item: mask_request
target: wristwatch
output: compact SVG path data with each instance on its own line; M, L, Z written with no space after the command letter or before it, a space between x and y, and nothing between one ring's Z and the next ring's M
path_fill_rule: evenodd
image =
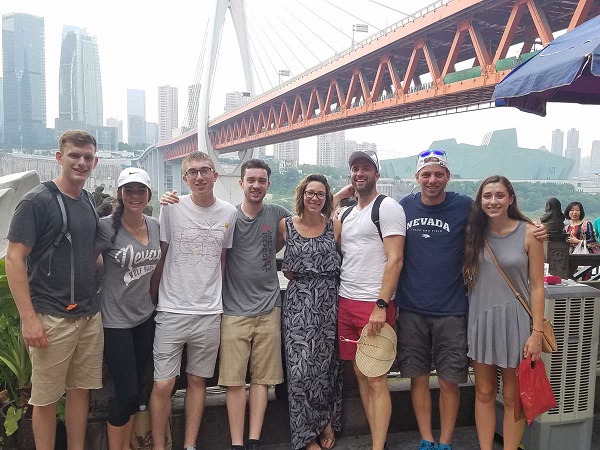
M376 301L376 305L381 308L388 308L389 304L388 302L380 298Z

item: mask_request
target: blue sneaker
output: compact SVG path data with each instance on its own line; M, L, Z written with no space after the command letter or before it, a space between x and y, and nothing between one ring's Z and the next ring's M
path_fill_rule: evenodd
M444 444L440 443L438 447L437 446L438 450L452 450L452 445L448 444Z
M425 440L421 440L419 446L419 450L435 450L439 448L437 447L436 447L435 443L430 441Z

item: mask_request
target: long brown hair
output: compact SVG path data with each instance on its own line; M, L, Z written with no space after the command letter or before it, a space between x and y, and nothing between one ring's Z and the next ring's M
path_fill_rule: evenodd
M304 195L307 185L311 182L319 182L324 185L326 194L325 202L321 211L321 212L326 218L330 218L333 210L333 196L329 185L327 179L324 175L318 173L316 174L311 174L302 179L296 188L295 193L295 209L298 216L302 216L304 211Z
M486 185L493 183L500 183L507 189L509 196L513 198L513 202L508 206L508 217L512 219L533 223L529 218L522 214L518 207L516 195L512 184L505 176L495 175L487 178L482 182L478 189L474 203L471 211L466 229L465 248L465 252L463 268L463 275L466 286L470 290L473 286L476 280L478 273L480 255L484 247L484 243L485 233L488 228L488 217L481 207L483 190Z

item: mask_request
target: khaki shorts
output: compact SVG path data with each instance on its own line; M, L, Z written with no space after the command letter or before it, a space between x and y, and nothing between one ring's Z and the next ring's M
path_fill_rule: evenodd
M45 314L36 314L48 336L48 348L28 348L32 365L32 391L29 403L35 406L44 406L52 404L60 399L67 389L100 389L102 385L103 335L103 328L101 316L99 312L94 315L75 319L58 317Z
M221 338L221 344L219 358L219 379L218 384L222 386L245 386L248 365L250 359L251 384L271 385L283 383L283 375L281 349L281 307L276 307L269 313L261 316L251 317L222 315Z

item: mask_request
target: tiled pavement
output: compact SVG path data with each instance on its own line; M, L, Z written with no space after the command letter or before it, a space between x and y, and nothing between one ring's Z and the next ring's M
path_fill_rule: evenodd
M405 432L390 434L388 440L390 446L390 450L417 450L420 438L418 432L414 431ZM453 449L457 450L475 450L479 449L475 427L460 427L455 430ZM366 436L358 437L347 437L337 440L336 446L336 450L363 450L371 440ZM600 415L596 415L594 419L594 425L590 450L600 450ZM289 444L278 444L274 445L262 446L262 450L290 450ZM502 445L500 441L496 441L493 448L495 450L502 450Z

